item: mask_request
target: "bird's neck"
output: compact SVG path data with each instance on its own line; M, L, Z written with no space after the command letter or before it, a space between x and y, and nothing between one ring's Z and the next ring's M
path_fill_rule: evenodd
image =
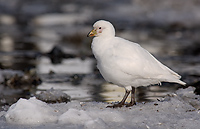
M93 38L92 47L98 47L100 49L105 49L111 47L113 43L112 40L114 37L95 37Z
M104 52L113 46L113 43L111 42L112 40L112 38L97 37L94 37L93 40L91 48L92 46L92 50L96 58L97 58L102 55L104 55Z

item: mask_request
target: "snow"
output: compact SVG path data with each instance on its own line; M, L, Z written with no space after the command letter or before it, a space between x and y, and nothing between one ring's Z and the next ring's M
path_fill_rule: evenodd
M82 102L74 101L67 103L47 104L33 97L27 100L25 99L21 99L16 103L11 106L7 112L0 112L1 116L5 116L6 119L0 119L1 127L14 128L30 127L35 128L79 128L92 129L121 128L172 128L197 128L200 123L199 119L200 119L199 103L196 104L199 106L194 106L190 103L195 100L200 100L200 96L193 94L194 88L190 87L186 89L181 89L174 93L167 96L159 101L153 102L139 103L135 106L127 108L126 107L114 109L110 108L106 108L107 103L99 102Z
M88 121L92 120L92 118L88 115L86 111L74 109L69 109L68 111L63 114L59 117L58 122L60 124L83 124Z
M18 102L12 105L9 109L5 117L8 123L17 124L39 124L43 123L54 122L57 120L57 116L54 115L54 109L50 107L45 103L39 100L38 100L34 97L28 100L24 99L21 98Z

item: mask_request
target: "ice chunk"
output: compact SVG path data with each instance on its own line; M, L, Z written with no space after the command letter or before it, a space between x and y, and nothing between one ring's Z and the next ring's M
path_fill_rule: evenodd
M85 122L85 125L84 125L86 129L107 129L108 127L106 124L102 119L98 118L94 120L92 120Z
M16 124L31 125L35 125L43 123L54 122L57 120L57 116L55 114L56 112L50 107L45 103L39 100L38 100L34 97L33 97L28 100L24 99L21 98L18 102L12 105L7 112L5 116L7 122L9 123Z
M176 92L179 97L186 103L190 104L191 105L196 109L199 110L200 108L200 102L199 104L200 99L199 95L195 95L194 92L195 88L190 86L191 87L189 87L186 89L180 89L177 91Z
M93 119L88 115L86 111L74 109L70 108L72 109L70 109L59 117L58 122L58 123L63 124L83 124L88 121Z
M91 117L92 116L94 118L100 118L104 121L109 122L124 122L124 120L125 120L123 115L118 111L111 109L107 109L101 112L100 112L93 111L98 109L94 109L89 111Z

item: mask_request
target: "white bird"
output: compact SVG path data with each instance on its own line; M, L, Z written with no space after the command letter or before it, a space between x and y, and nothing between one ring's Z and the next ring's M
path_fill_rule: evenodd
M105 80L112 83L125 88L126 92L121 102L107 107L121 107L124 105L127 98L131 91L131 102L125 106L132 106L136 104L135 99L135 87L152 85L153 84L159 84L162 82L174 82L183 85L187 84L179 79L182 77L176 73L160 62L152 55L138 44L115 36L115 30L113 26L110 22L103 20L96 21L93 26L95 28L86 35L90 37L94 36L91 47L94 55L97 60L97 67Z

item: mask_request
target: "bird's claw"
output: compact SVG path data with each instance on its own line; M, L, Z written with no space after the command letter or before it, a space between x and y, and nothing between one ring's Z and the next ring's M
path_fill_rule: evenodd
M124 104L119 103L117 104L112 105L105 107L108 108L121 108Z
M136 105L136 102L131 102L127 104L126 103L126 107L130 107Z
M124 106L125 105L126 107L130 107L137 104L135 103L137 102L131 102L127 104L123 104L120 103L108 106L105 108L120 108Z

